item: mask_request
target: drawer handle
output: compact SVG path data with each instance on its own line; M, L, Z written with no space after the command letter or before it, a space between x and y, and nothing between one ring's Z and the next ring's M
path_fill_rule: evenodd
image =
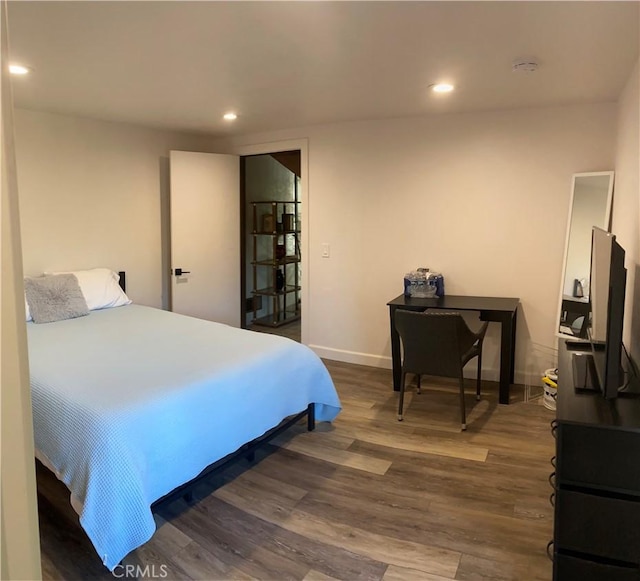
M552 467L556 468L556 456L554 455L550 460Z
M554 546L554 542L553 540L548 542L546 549L547 555L552 562L554 561L553 551L554 550L550 551L550 548Z
M552 507L555 507L555 499L556 493L555 491L551 493L549 497L549 501Z
M554 490L556 490L556 484L555 480L556 472L554 471L549 475L548 479L549 483Z

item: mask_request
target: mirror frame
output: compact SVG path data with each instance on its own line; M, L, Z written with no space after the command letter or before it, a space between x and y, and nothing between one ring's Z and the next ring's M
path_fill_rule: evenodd
M558 303L557 314L555 321L555 336L562 338L570 338L574 341L587 341L574 335L567 334L560 331L560 322L562 319L562 310L567 263L572 220L575 197L575 193L576 179L584 177L609 176L609 183L607 195L606 210L605 218L601 224L595 224L610 233L611 225L612 208L615 171L602 171L600 172L594 172L576 173L572 175L570 203L569 207L566 230L563 263L560 281L559 299Z

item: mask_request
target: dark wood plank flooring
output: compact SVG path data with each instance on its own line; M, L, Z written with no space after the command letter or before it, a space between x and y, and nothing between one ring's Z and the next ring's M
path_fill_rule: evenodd
M277 335L289 338L297 342L301 342L301 319L296 320L278 327L273 327L261 325L249 325L248 329L256 332L260 332Z
M467 398L468 431L460 433L457 387L446 380L423 381L423 394L415 395L412 387L405 400L405 422L397 422L397 395L391 389L391 371L326 361L345 407L333 425L319 424L315 432L307 433L303 425L295 426L260 453L252 465L244 461L195 488L193 502L176 501L156 513L158 529L152 540L124 559L140 579L226 580L239 579L327 581L331 579L404 581L485 580L549 581L552 568L544 550L553 533L548 478L554 443L548 428L554 413L537 404L516 402L508 406L497 405L497 385L488 383L482 401L476 403L471 382ZM46 469L38 468L39 508L44 579L115 579L100 562L68 502L68 490Z

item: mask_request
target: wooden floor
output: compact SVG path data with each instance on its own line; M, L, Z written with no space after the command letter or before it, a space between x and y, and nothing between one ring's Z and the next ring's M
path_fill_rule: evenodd
M277 327L273 327L262 325L249 325L248 328L250 330L282 336L293 340L299 342L301 341L301 318Z
M540 405L523 402L497 406L497 386L489 386L483 400L476 403L471 383L467 399L468 431L460 433L458 402L455 385L439 379L437 384L423 380L423 394L407 393L404 422L397 422L397 397L391 389L391 371L331 362L326 362L345 406L333 425L319 424L315 432L307 433L302 425L292 428L257 458L252 466L244 462L196 489L193 504L178 500L156 515L158 529L151 541L128 556L124 564L140 565L141 578L204 580L246 579L323 581L332 579L405 581L480 580L549 581L552 568L544 550L552 535L549 476L554 443L548 428L554 414ZM45 579L115 579L100 563L69 505L66 489L45 469L38 470L43 575Z

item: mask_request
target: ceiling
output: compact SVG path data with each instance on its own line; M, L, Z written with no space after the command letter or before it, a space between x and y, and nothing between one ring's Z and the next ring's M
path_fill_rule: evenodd
M32 75L13 79L15 106L153 127L221 135L244 134L331 122L612 101L618 98L639 56L639 2L555 2L551 1L477 2L297 2L9 1L10 59L34 68ZM540 64L535 73L514 73L511 64L519 57L534 57ZM454 93L438 96L427 89L430 84L446 80L456 85ZM222 121L222 114L233 109L239 116L233 123Z

